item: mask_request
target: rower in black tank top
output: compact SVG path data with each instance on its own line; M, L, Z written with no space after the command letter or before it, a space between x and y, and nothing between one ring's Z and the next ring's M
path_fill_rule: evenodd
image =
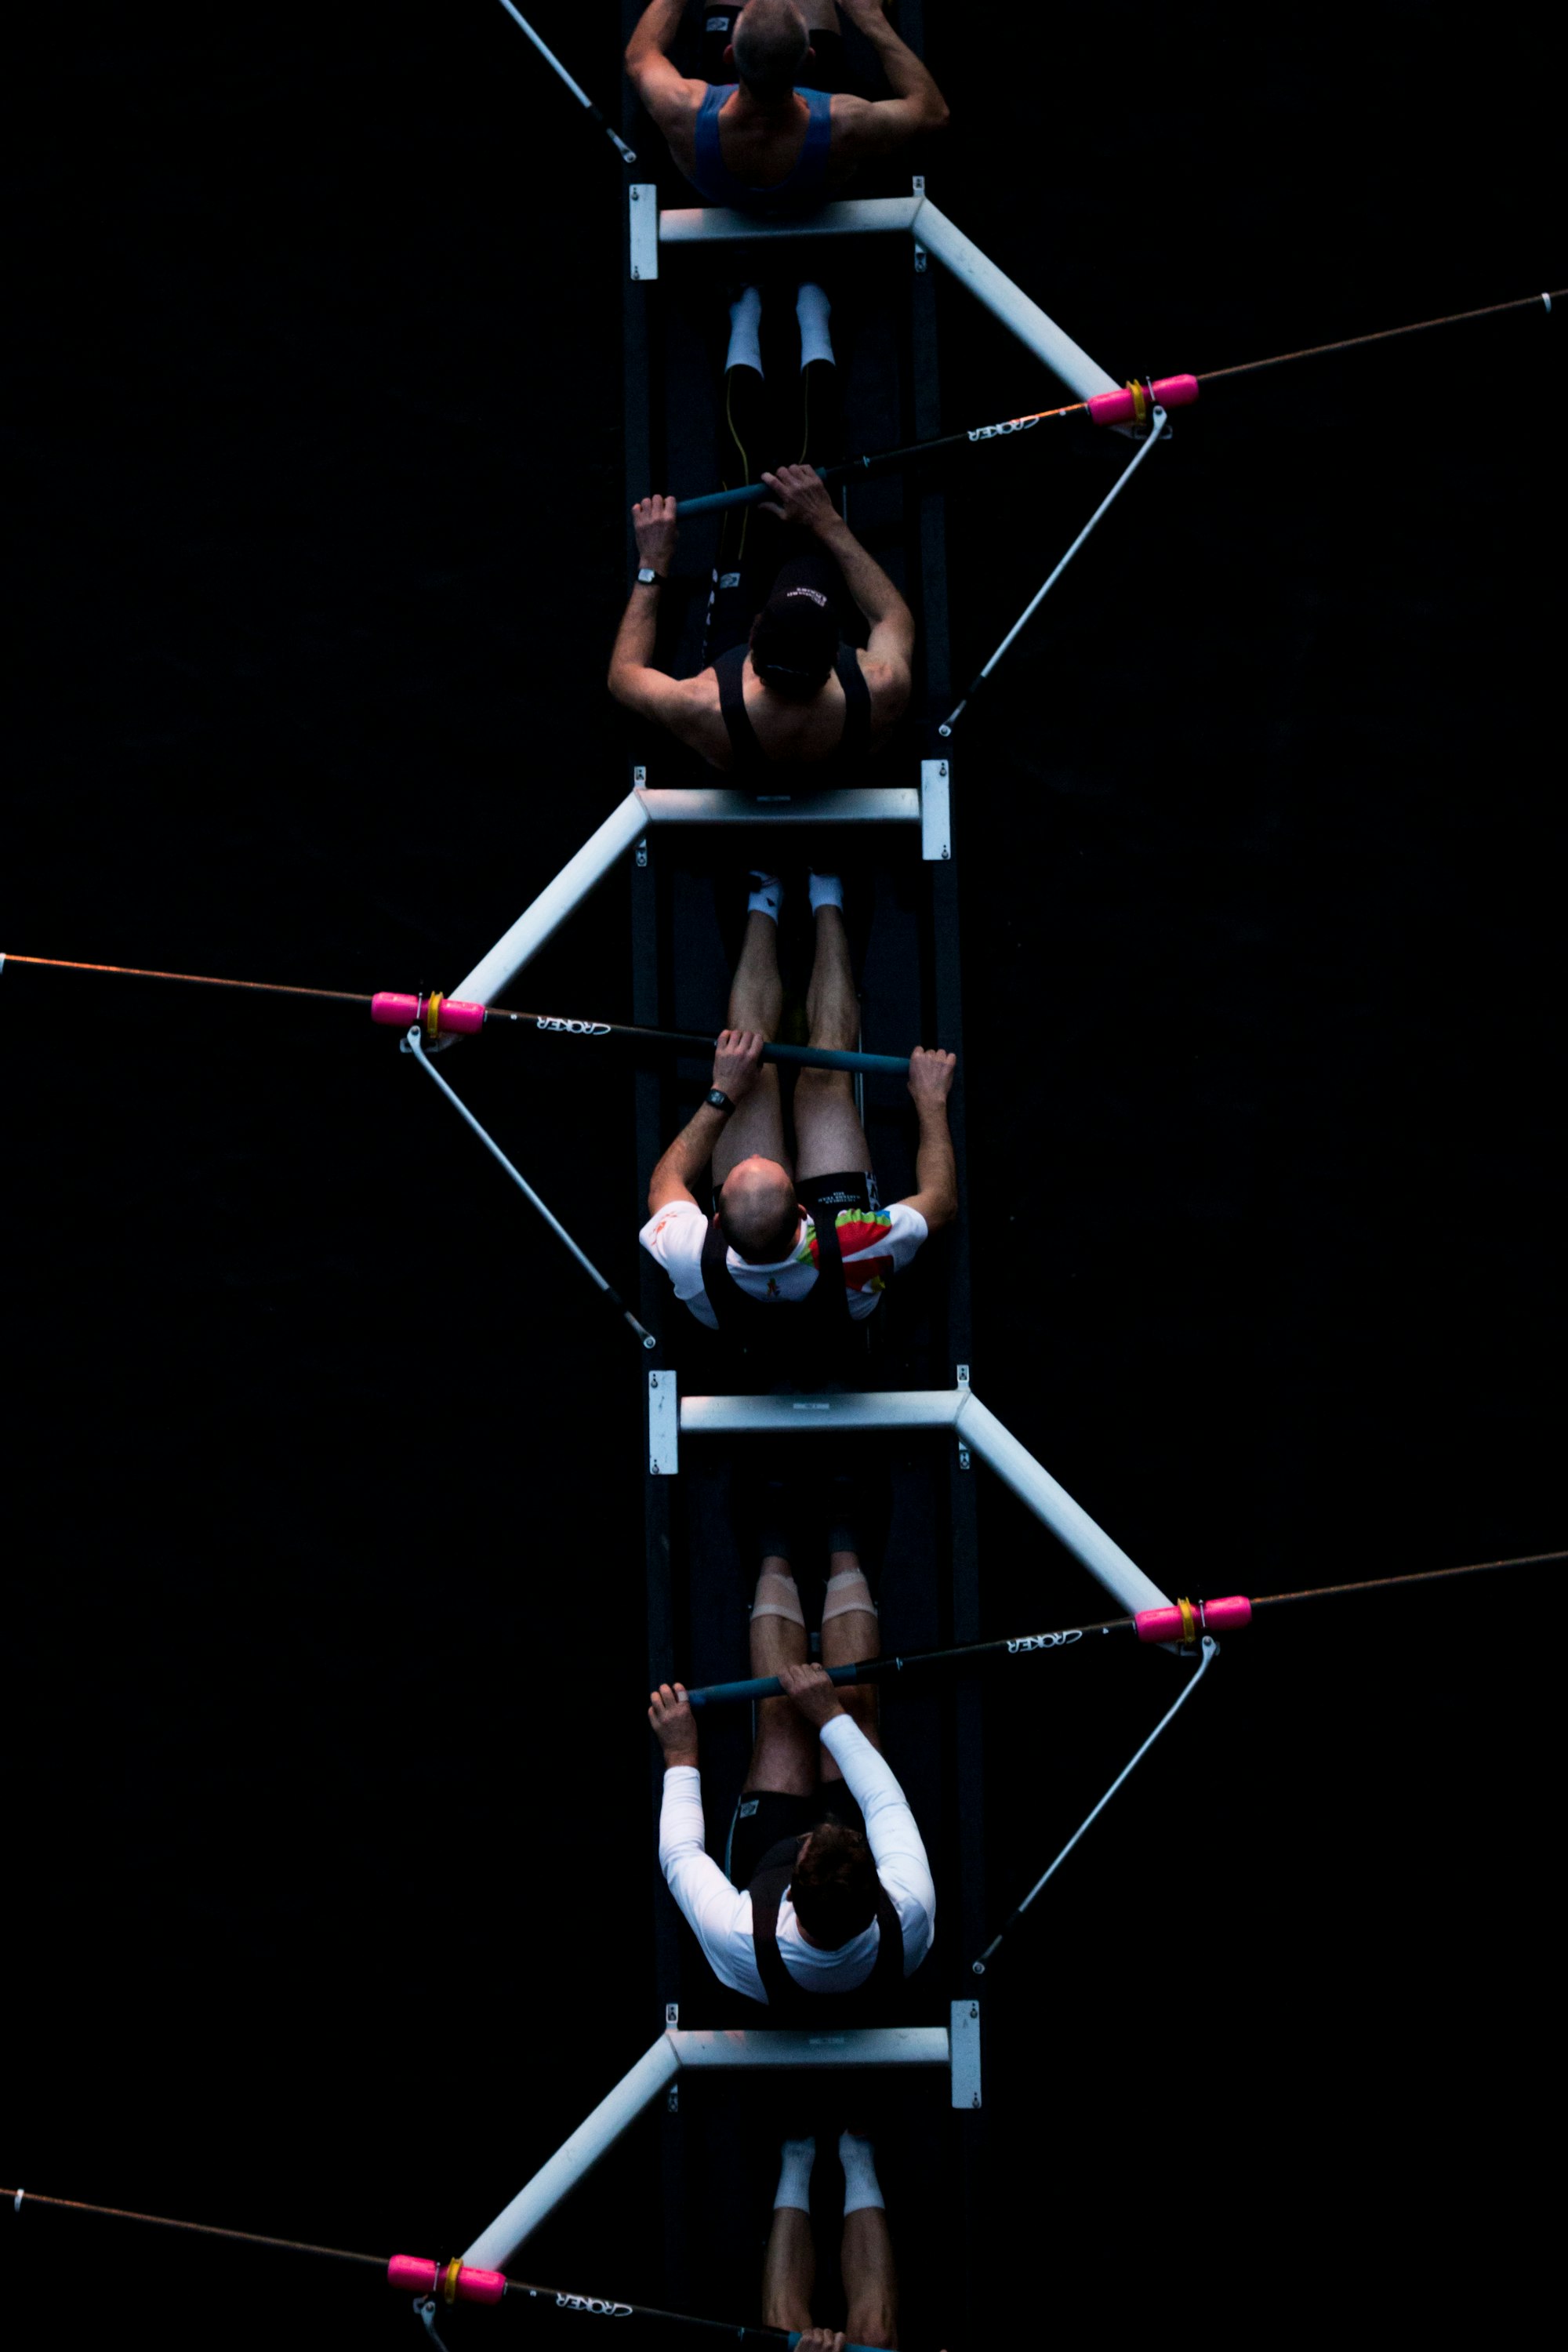
M772 760L763 751L745 707L742 673L750 648L743 644L719 656L713 665L720 687L721 713L731 749L731 772L739 781L760 783L787 773L827 789L846 782L868 753L870 721L869 692L854 647L841 644L832 664L845 694L844 729L838 744L826 759L806 762Z
M720 688L721 712L731 750L732 772L738 780L762 786L790 775L806 785L829 788L846 783L867 754L870 730L870 696L853 646L844 642L845 583L837 562L815 547L785 562L777 573L750 639L716 656L712 664ZM825 759L807 761L769 758L759 741L745 706L743 675L748 654L764 685L804 709L834 674L837 676L846 698L840 740Z

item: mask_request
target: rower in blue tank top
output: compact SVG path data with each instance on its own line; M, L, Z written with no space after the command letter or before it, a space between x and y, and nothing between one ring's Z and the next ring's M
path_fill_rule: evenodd
M807 115L805 139L796 160L783 178L770 186L757 187L737 178L723 161L719 117L725 101L736 94L739 84L708 86L694 125L695 160L685 174L708 204L740 209L808 209L826 198L832 131L830 93L814 89L794 89L790 95L806 104Z
M766 214L808 212L843 190L861 159L884 155L947 121L947 108L929 72L889 25L879 0L707 0L697 15L704 78L688 79L666 54L681 26L687 0L651 0L626 48L626 70L681 171L708 204ZM846 90L841 16L849 19L874 58L891 95L871 100Z

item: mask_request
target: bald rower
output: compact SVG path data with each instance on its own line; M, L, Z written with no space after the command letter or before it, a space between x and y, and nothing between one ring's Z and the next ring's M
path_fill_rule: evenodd
M777 929L784 887L776 875L752 874L741 959L732 978L728 1028L718 1040L711 1092L653 1171L641 1240L694 1316L743 1349L775 1378L839 1378L855 1327L873 1313L889 1279L958 1213L956 1173L947 1114L956 1057L941 1050L918 1048L910 1057L908 1085L920 1123L913 1195L883 1207L849 1074L827 1069L801 1069L793 1092L794 1153L789 1150L777 1066L762 1060L763 1043L776 1035L784 1005ZM816 938L806 1006L810 1044L842 1050L858 1044L859 1009L837 877L812 872L807 882ZM715 1214L705 1213L695 1192L701 1171L710 1164Z
M667 55L685 13L686 0L650 0L626 50L626 73L680 170L709 205L769 212L807 211L843 191L861 161L886 156L948 121L949 109L929 71L889 25L877 0L744 0L743 6L704 6L705 65L723 80L688 79ZM872 47L891 96L868 100L845 89L841 19L848 19Z

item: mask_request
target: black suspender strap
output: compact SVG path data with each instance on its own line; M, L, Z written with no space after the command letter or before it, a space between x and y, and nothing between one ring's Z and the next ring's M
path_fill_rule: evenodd
M876 1958L870 1976L849 1994L813 1994L795 1982L783 1960L777 1939L778 1911L792 1877L793 1861L774 1862L778 1848L772 1849L748 1889L752 1905L752 1936L758 1971L770 2007L782 2011L802 2006L816 2014L826 1999L879 2007L889 2003L904 1979L902 1932L897 1908L878 1879L876 1916L879 1932Z
M742 675L750 646L744 642L719 656L712 665L720 686L721 716L731 748L734 774L753 779L768 766L745 709Z
M705 1234L701 1257L701 1275L704 1291L712 1308L721 1332L729 1337L743 1339L748 1326L748 1310L754 1303L741 1291L727 1269L727 1247L717 1213L710 1218Z
M756 1301L742 1289L727 1267L727 1247L717 1213L709 1220L700 1259L703 1288L722 1335L741 1339L763 1338L770 1331L783 1337L784 1328L773 1319L781 1316L795 1318L813 1309L815 1317L826 1317L836 1328L851 1323L847 1286L837 1227L837 1212L812 1212L817 1244L817 1277L803 1300Z
M762 749L744 705L743 671L750 646L742 644L720 656L712 665L720 688L721 713L731 745L734 774L746 779L777 775L786 763L769 761ZM854 647L841 643L833 665L845 696L845 719L840 741L828 761L821 763L826 772L866 756L870 730L870 695ZM814 776L811 766L796 770L803 783ZM825 772L821 782L830 780Z

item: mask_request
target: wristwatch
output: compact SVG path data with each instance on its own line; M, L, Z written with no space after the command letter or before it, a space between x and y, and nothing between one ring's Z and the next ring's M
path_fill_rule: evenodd
M731 1114L736 1107L733 1101L718 1087L714 1086L704 1097L704 1106L715 1108L726 1117Z
M667 575L660 574L652 567L645 564L639 568L636 575L636 583L643 585L653 584L668 584Z

